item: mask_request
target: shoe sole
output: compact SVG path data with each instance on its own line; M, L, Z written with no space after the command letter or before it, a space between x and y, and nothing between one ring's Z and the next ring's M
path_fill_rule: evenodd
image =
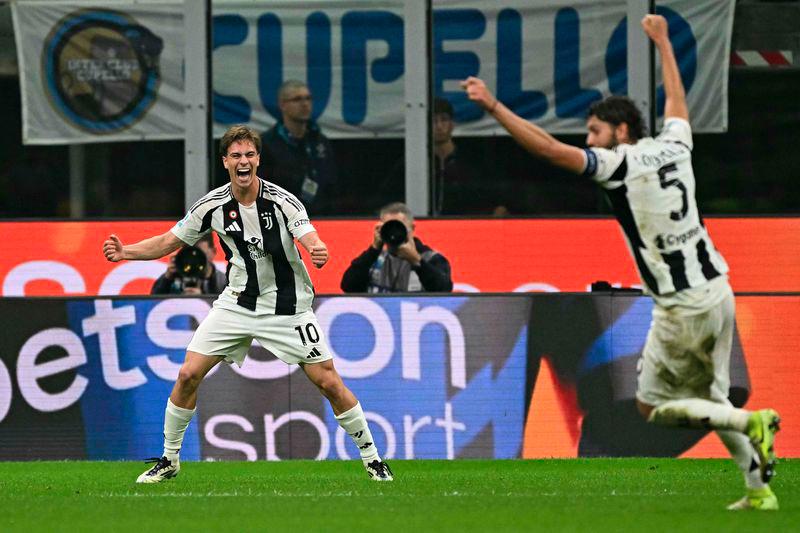
M775 511L779 510L778 502L768 502L748 502L745 504L739 502L729 505L726 509L730 511Z
M152 477L146 477L135 480L137 484L152 484L156 483L177 477L178 472L172 473L162 476L161 479L155 479Z

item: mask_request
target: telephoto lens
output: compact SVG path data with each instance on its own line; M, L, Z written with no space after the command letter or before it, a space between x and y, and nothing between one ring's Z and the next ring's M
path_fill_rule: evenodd
M406 242L408 235L407 229L404 223L398 220L389 220L382 225L380 231L380 235L383 242L387 244L391 248L396 248Z
M194 246L185 246L175 255L176 277L180 278L185 277L191 277L198 278L202 277L205 271L207 259L203 251Z

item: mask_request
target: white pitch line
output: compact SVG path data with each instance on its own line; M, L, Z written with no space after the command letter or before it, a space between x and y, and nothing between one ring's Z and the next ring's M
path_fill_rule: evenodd
M219 492L197 493L193 492L181 493L110 493L97 495L101 498L160 498L164 497L183 498L211 498L218 497L222 498L237 497L288 497L292 498L301 497L353 497L353 492L331 493L295 493L276 491L270 492ZM361 496L367 496L365 493Z

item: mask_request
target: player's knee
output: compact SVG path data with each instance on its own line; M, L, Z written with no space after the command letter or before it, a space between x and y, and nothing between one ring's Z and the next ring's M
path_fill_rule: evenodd
M326 379L321 380L317 385L324 395L329 398L335 397L338 389L336 381L333 379L324 378Z
M180 368L178 375L177 383L184 391L192 391L198 387L202 379L200 372L185 365Z
M341 380L335 375L327 375L318 381L317 385L318 387L326 398L335 399L342 395L344 386Z
M636 402L637 408L640 414L645 420L649 420L650 415L655 407L651 405L642 402L637 399Z

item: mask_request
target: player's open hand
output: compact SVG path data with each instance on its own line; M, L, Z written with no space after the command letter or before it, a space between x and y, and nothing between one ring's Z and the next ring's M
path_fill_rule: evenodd
M123 244L117 236L112 233L103 245L103 253L107 260L111 262L118 262L124 259L123 254Z
M469 99L482 107L491 113L497 106L497 100L486 86L484 81L479 78L470 76L465 80L461 82L461 86L465 91Z
M641 23L644 31L652 41L657 44L661 42L668 41L668 24L664 16L648 14L642 19Z
M323 241L317 241L319 242L309 249L311 260L315 267L322 268L327 262L329 258L329 255L327 247Z

